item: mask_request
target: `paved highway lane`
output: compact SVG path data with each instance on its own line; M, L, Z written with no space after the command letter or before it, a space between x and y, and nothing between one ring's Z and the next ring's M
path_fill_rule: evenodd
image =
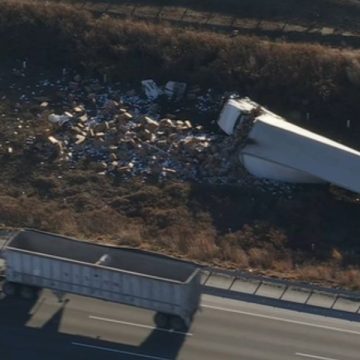
M151 312L121 305L75 296L68 296L69 301L60 304L50 292L45 291L35 305L24 301L7 299L0 302L0 360L39 359L67 360L117 359L132 360L210 359L279 360L358 360L360 356L360 323L336 319L210 296L203 296L202 307L195 319L188 333L175 332L154 328Z

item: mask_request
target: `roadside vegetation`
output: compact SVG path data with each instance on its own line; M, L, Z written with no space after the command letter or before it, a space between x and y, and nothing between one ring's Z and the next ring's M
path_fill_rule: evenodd
M341 198L338 192L320 188L298 190L289 198L248 188L236 188L175 182L162 184L142 181L123 182L97 175L87 169L65 171L53 163L40 166L19 155L13 156L2 155L0 179L0 221L4 226L36 228L121 245L138 246L217 265L254 271L282 277L320 282L360 289L360 250L359 205L356 197ZM359 128L360 52L353 50L343 51L316 45L274 43L248 37L231 38L224 35L186 30L104 17L96 18L85 11L75 11L71 5L47 4L8 0L0 3L0 61L5 65L25 58L29 65L49 71L53 68L72 67L89 77L106 73L110 80L135 81L147 78L163 81L171 79L223 90L236 90L284 114L296 111L312 115L293 118L296 122L359 148ZM0 130L4 136L11 127L11 115L0 119ZM0 103L2 114L7 114L16 100L8 99ZM44 130L34 118L34 132L40 133ZM0 95L7 94L4 82L0 87ZM347 120L351 120L351 131L346 126ZM22 143L13 144L21 149Z
M311 26L333 26L347 29L356 30L360 28L358 20L360 13L360 3L356 0L274 0L270 1L266 0L224 0L222 1L214 0L133 0L107 0L106 2L116 5L121 4L127 4L132 7L137 4L148 6L168 6L186 9L190 9L212 13L217 13L228 14L242 18L253 18L261 20L270 20L294 22ZM89 2L100 3L104 3L104 0L89 0ZM65 2L72 3L80 2L78 0L65 0Z
M11 0L0 3L0 45L2 49L0 59L30 59L29 63L38 63L44 67L55 66L72 66L92 74L106 72L111 80L134 81L150 77L162 82L171 79L184 81L225 90L234 89L285 115L295 110L312 115L303 121L305 126L327 135L336 134L337 139L343 139L350 145L356 146L360 105L357 100L360 83L360 52L339 50L316 45L264 42L254 37L240 37L232 38L219 34L182 30L139 22L123 21L107 17L95 18L85 11L76 10L70 5L44 4ZM346 131L346 120L352 120L352 131Z

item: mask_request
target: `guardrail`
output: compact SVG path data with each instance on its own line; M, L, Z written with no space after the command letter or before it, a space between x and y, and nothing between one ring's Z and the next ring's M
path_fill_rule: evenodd
M255 296L302 305L308 305L329 310L333 310L355 314L360 314L360 292L355 292L329 288L319 286L300 282L275 279L261 276L253 275L239 271L230 271L208 268L203 268L202 284L207 288L212 288L219 291L230 292Z

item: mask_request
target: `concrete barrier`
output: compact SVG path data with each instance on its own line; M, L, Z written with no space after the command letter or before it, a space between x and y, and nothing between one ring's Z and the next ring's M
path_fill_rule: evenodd
M275 300L307 306L349 313L360 314L360 292L354 292L343 290L328 288L300 282L295 282L248 274L244 272L223 270L207 268L204 271L202 285L209 289L212 289L218 293L222 291L246 296L257 296L264 299Z

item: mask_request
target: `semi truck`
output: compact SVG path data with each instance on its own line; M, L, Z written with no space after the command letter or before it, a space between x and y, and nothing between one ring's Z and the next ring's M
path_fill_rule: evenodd
M230 98L224 105L218 120L219 127L228 135L233 137L240 161L250 174L260 178L293 183L330 183L356 193L360 193L360 152L356 150L295 125L289 122L248 98Z
M0 241L0 277L2 277L2 291L7 297L18 296L28 299L34 299L42 288L50 289L61 299L65 294L70 293L130 305L155 311L154 320L157 326L169 328L176 330L185 330L190 326L192 319L198 308L201 294L200 269L195 264L150 252L129 248L119 248L77 240L63 236L31 229L23 229L14 233L5 240Z

